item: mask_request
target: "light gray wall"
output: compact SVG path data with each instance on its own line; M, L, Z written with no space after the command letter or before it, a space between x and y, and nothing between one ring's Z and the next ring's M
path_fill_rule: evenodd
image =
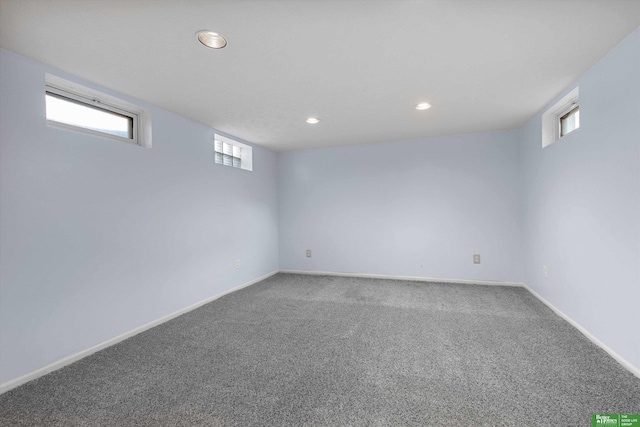
M280 265L282 269L360 273L478 280L521 281L520 238L518 199L518 144L515 130L410 141L281 153L279 160L279 198ZM474 266L471 259L474 253L481 253L483 263ZM305 249L312 249L312 258L305 257Z
M213 164L213 130L169 112L143 104L151 111L153 122L153 149L45 126L44 93L45 72L55 71L21 56L2 50L0 60L0 87L1 197L0 383L22 375L255 278L278 269L277 218L277 154L255 146L253 173ZM234 260L241 259L241 269L235 270Z
M521 129L521 185L525 282L534 290L635 366L640 368L640 321L638 317L640 295L640 30L637 30L567 89L565 93L579 85L581 125L580 129L545 149L541 149L541 114L537 115ZM548 265L548 278L543 278L543 265Z

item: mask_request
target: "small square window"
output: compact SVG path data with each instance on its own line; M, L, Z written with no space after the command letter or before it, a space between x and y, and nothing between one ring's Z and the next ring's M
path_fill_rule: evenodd
M240 168L241 166L242 151L241 147L236 146L226 142L216 139L215 142L215 163L222 164L226 166L230 166Z
M219 135L215 135L214 140L214 160L216 164L220 164L246 170L252 170L252 148L249 146L230 139Z

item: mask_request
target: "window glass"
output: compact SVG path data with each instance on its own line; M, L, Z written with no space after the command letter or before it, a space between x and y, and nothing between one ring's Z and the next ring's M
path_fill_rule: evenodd
M575 107L565 114L560 117L560 136L562 137L579 128L580 125L579 120L579 106L575 106Z
M215 158L215 163L220 164L227 166L231 166L237 168L242 168L242 148L238 146L225 142L216 139L214 144Z
M46 92L46 118L53 121L125 138L133 139L133 118L128 116L111 111L88 104L50 92Z

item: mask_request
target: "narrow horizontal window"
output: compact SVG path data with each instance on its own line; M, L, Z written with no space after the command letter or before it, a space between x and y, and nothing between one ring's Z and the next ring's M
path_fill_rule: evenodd
M579 106L577 105L571 109L571 110L560 117L560 136L562 137L579 128L580 124L579 119Z
M130 116L83 102L48 90L46 93L46 119L65 124L134 140L134 118Z
M148 110L120 98L108 94L47 73L45 76L44 103L47 126L63 130L68 130L134 144L151 149L152 141L151 116Z

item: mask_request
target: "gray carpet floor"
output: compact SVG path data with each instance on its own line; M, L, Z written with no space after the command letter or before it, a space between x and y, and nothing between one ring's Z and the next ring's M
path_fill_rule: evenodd
M0 396L0 426L295 426L310 425L531 426L590 426L592 413L640 413L640 381L522 288L481 286L338 277L280 274L220 299Z

